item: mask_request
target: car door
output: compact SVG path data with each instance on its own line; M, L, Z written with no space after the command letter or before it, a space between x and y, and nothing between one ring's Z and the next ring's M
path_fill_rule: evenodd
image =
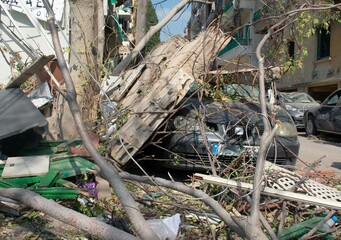
M341 98L340 98L338 103L331 112L331 119L333 126L333 127L332 131L340 134L341 132Z
M338 90L333 93L329 96L327 98L321 105L321 106L318 111L317 111L315 120L316 126L318 129L328 131L334 131L335 125L334 127L335 116L337 116L336 112L334 110L340 107L339 102L340 104L341 94L341 90Z

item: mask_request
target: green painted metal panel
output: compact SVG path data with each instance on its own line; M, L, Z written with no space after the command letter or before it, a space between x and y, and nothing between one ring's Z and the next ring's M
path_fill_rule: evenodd
M231 3L228 3L225 7L223 11L225 13L229 11L232 7L234 5L233 2L229 2Z
M51 199L74 199L78 197L78 196L81 192L81 190L77 189L61 187L55 187L51 188L42 188L32 189L32 191L41 195L46 198Z
M58 179L60 179L62 175L60 172L53 171L49 171L48 173L44 175L39 177L39 182L30 187L31 189L33 188L46 187L50 187L54 186Z
M321 221L323 220L326 215L325 213L324 215L315 217L311 219L302 222L294 225L292 227L284 229L280 238L280 240L294 240L298 239L308 232L313 228ZM332 234L326 234L326 235L319 237L319 239L333 239ZM323 233L324 229L322 228L321 227L317 233Z
M64 179L58 179L55 184L56 187L63 187L72 188L77 187L77 185L70 181L68 181Z
M16 186L12 183L8 182L8 181L1 178L0 179L0 187L3 188L13 188L18 187Z
M14 187L24 188L40 181L40 178L36 176L31 176L33 177L29 177L11 178L6 178L5 180L1 178L0 179L1 182L4 182L9 183Z
M53 161L50 164L50 171L60 171L62 174L62 178L66 178L84 174L85 173L89 172L89 170L93 170L94 169L96 165L93 163L83 158L78 156L73 156L75 157L70 157Z

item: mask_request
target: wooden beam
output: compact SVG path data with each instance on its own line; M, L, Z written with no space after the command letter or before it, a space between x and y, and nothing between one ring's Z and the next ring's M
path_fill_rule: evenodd
M262 188L261 194L282 199L299 202L302 202L306 204L310 204L315 205L322 206L327 208L341 210L341 202L334 201L329 199L324 199L320 198L292 192L275 189L266 187L262 184L260 187ZM216 177L208 175L196 173L194 176L195 180L204 182L233 188L240 189L247 191L253 191L253 185L248 183L238 182L229 179L225 179L220 177Z
M32 64L25 69L23 71L18 77L14 79L5 87L6 89L11 88L18 88L32 76L38 72L43 70L41 69L55 57L54 55L50 55L48 56L43 56L38 59Z

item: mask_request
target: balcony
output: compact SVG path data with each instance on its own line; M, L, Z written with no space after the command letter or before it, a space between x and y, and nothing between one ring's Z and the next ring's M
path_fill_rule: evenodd
M217 65L219 66L223 66L232 61L242 56L253 53L252 52L251 39L249 38L243 38L238 37L234 38L218 53L217 58Z
M253 0L240 0L239 7L240 10L247 9L254 9L255 5L255 1ZM233 0L232 2L228 3L225 7L223 11L224 13L229 14L235 9L235 5Z
M227 32L236 27L235 24L234 18L235 16L238 12L249 11L249 12L253 10L254 9L255 1L251 0L241 0L237 9L234 3L234 1L227 4L223 10L223 14L222 16L220 28L224 31ZM244 13L243 16L245 15Z
M255 1L253 0L241 0L240 3L240 4L239 8L242 9L254 9L255 5Z
M234 10L233 5L235 5L231 2L227 4L223 10L223 14L221 19L220 28L224 31L229 31L234 28L234 23L233 19L234 15L235 14L233 10Z
M270 15L269 11L267 7L263 7L265 8L260 9L254 13L253 17L254 27L254 32L258 34L265 34L269 28L275 24L275 20L271 18L268 18ZM263 18L267 18L266 20L262 20Z

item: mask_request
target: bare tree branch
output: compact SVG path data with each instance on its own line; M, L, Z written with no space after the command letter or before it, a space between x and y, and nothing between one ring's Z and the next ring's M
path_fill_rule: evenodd
M181 192L182 192L195 197L202 201L213 209L218 216L226 223L226 225L241 236L246 237L245 230L238 227L232 219L231 216L218 202L202 191L197 189L191 188L179 182L169 181L161 178L153 177L152 180L147 177L143 177L131 174L124 172L120 172L120 176L124 179L141 182L153 185L156 183L161 186Z
M133 60L134 60L143 49L153 35L158 31L172 19L183 7L191 1L192 0L183 0L173 8L165 17L165 18L156 25L151 27L144 37L141 40L135 47L114 69L112 74L115 76L119 75L131 62Z
M54 16L51 6L47 0L43 0L45 6L48 11L48 22L57 58L67 89L66 98L77 128L78 132L80 135L84 145L93 158L96 163L102 171L104 176L113 188L127 214L129 219L134 227L139 236L143 239L159 239L155 233L151 228L142 215L137 204L125 186L116 169L107 163L98 152L92 143L85 128L76 99L77 94L64 58L59 39L57 30L55 25Z

